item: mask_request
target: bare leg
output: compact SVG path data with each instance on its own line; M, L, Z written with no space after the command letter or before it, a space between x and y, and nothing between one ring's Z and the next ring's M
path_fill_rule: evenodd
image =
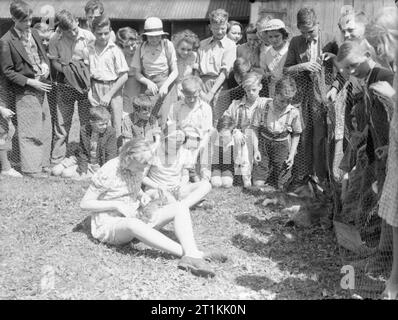
M193 206L202 200L210 191L212 187L211 186L210 182L206 181L207 180L202 180L202 181L190 184L187 184L181 187L180 192L180 198L181 202L189 208Z
M181 202L176 202L178 203L173 203L161 208L156 212L154 214L155 221L148 225L156 229L160 228L164 226L173 220L174 220L174 225L175 233L177 237L180 242L183 249L183 255L198 258L202 258L202 253L198 249L195 242L194 238L191 218L190 214L189 209L186 205Z

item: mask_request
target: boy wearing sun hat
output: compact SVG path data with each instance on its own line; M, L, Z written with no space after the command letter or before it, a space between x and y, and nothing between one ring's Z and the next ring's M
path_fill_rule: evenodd
M158 17L150 17L145 21L144 28L144 32L142 35L143 42L135 53L131 65L136 78L143 86L142 92L152 95L157 95L163 99L168 93L171 85L178 76L178 72L176 52L172 42L165 38L169 34L163 31L163 23ZM161 107L159 103L153 111L153 115L157 116Z

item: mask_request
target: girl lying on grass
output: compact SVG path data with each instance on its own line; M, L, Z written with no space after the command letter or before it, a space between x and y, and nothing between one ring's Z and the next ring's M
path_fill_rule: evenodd
M159 193L152 191L145 193L141 190L141 184L147 167L153 160L150 144L142 139L138 138L127 142L122 148L119 157L109 161L94 174L91 184L81 202L80 207L91 212L91 232L93 237L101 242L116 245L127 244L135 238L150 246L182 258L178 264L178 268L189 271L198 276L209 277L215 276L214 272L205 260L218 259L221 255L205 254L199 250L195 242L189 208L182 202L176 202L148 210L143 209L153 200L159 199ZM172 240L157 230L172 221L174 222L174 227L179 243Z

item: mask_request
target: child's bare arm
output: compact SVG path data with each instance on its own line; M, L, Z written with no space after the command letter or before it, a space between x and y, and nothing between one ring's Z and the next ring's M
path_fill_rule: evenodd
M298 145L300 138L300 134L292 134L291 137L291 146L289 151L289 155L287 161L286 160L287 168L289 169L293 166L294 160L294 158L296 154Z
M213 86L209 92L204 96L204 100L209 103L210 102L213 100L214 96L224 82L226 78L226 72L224 71L222 71L216 80Z
M109 91L109 92L102 97L100 97L100 105L106 107L109 105L113 97L123 86L128 79L128 74L127 72L123 72L119 77Z

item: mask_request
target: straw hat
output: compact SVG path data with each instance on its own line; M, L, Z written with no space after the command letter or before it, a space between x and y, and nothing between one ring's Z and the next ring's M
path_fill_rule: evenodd
M159 18L155 17L150 17L145 20L144 28L144 32L143 35L149 36L153 36L168 35L168 33L164 32L163 29L163 24L161 20Z

